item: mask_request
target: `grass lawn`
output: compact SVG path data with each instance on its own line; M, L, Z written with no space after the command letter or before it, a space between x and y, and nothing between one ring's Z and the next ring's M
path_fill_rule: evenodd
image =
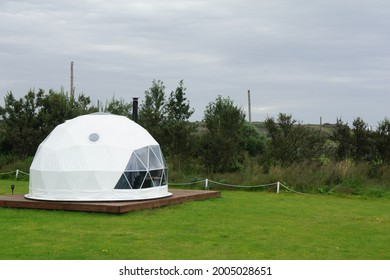
M133 212L118 215L110 214L20 209L0 208L0 259L92 259L182 259L186 260L197 259L270 259L275 260L310 259L390 259L390 200L386 198L370 198L322 196L318 195L277 194L261 192L223 191L221 198L192 202L156 209ZM28 193L27 182L20 182L0 180L0 195L10 195L10 184L16 184L15 193Z

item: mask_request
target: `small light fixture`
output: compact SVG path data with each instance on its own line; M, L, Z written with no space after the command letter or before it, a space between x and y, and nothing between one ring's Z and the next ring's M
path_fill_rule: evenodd
M12 196L14 193L15 185L12 184L11 186Z

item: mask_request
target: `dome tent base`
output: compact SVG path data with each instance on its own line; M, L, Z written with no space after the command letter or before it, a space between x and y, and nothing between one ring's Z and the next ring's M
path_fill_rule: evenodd
M23 195L4 196L0 197L0 207L33 209L52 210L78 211L87 212L95 212L120 214L139 210L157 208L191 201L208 199L221 197L221 193L217 191L189 190L184 190L175 189L171 190L172 195L171 196L158 199L134 201L110 202L81 202L47 201L26 199Z
M168 186L162 186L157 188L144 189L132 190L115 190L111 192L97 192L93 193L89 192L84 194L78 192L77 196L71 193L66 194L57 192L53 193L37 194L34 197L34 194L26 194L24 197L27 199L45 201L64 201L68 202L72 201L83 202L89 202L104 201L108 202L113 201L136 201L150 199L157 199L171 196L173 194L168 191Z

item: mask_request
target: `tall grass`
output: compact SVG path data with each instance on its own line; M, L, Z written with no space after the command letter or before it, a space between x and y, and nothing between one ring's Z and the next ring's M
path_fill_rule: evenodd
M390 183L389 178L390 170L390 166L386 165L374 167L378 169L375 175L372 175L372 166L367 163L359 163L348 160L337 162L330 161L324 164L306 163L296 164L286 167L275 166L270 168L269 175L273 178L283 182L295 188L300 191L312 193L318 192L326 194L347 194L377 196L381 197L389 195L390 189Z
M280 182L298 191L308 193L314 193L348 195L358 195L379 197L390 196L390 166L380 163L355 162L351 160L338 161L333 161L324 159L313 162L308 162L298 163L287 166L271 165L273 166L266 166L261 162L255 159L248 158L243 165L240 171L229 173L209 173L198 166L195 169L187 168L193 172L178 172L174 169L170 169L170 182L189 182L192 180L208 178L223 183L251 186Z

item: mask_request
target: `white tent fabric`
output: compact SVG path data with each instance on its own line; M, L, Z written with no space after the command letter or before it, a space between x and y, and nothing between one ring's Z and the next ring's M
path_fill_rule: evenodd
M56 127L44 141L39 146L30 169L29 193L25 197L31 199L61 201L118 201L151 199L164 197L172 195L168 191L167 166L158 143L143 127L123 116L100 113L95 113L74 118Z

